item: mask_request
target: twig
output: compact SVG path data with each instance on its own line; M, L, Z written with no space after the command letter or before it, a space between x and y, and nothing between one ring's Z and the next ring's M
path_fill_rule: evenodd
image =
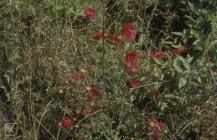
M47 107L48 109L49 105L55 100L51 100L47 105L45 108L45 110L41 116L40 120L38 121L42 122L43 119L48 110ZM39 130L41 125L41 123L39 123L36 134L37 134L38 137Z
M31 116L44 128L48 133L49 134L56 140L57 140L53 134L42 124L41 123L39 120L30 113Z
M70 130L70 132L69 130L64 139L64 140L68 137L69 133L76 127L79 125L77 124L79 124L88 118L98 113L99 112L103 111L103 109L100 109L94 112L89 115L88 115L82 119L77 122Z
M138 89L144 87L153 85L158 84L166 83L170 81L169 79L168 81L160 82L154 82L142 85L135 88L130 88L131 90L136 89Z
M216 85L217 85L217 83L214 77L213 72L211 68L208 68L208 69L213 80Z

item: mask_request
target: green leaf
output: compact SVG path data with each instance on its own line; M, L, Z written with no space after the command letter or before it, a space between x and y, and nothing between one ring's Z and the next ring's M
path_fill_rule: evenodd
M36 15L36 9L32 6L30 4L29 8L29 12L35 17Z
M155 67L154 70L154 76L159 77L161 76L162 72L160 68L159 67Z
M186 85L187 84L187 80L183 77L181 79L180 77L179 84L179 89L180 89Z
M202 83L201 77L198 77L197 79L200 84Z
M56 5L55 9L58 11L62 10L64 7L59 5Z
M178 59L182 62L184 66L187 71L190 71L190 65L183 57L179 56L178 55Z
M180 73L183 73L183 69L178 65L178 58L175 58L174 63L173 61L173 65L176 71Z
M67 14L74 14L75 10L74 12L74 7L72 7L68 9Z
M154 59L154 60L157 64L162 65L164 64L162 60Z
M183 33L181 32L172 32L172 34L179 36L183 36Z

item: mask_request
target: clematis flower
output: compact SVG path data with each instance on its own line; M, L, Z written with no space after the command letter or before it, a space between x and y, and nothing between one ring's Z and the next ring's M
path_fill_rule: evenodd
M91 40L95 41L99 41L99 40L108 36L109 35L105 32L100 32L96 33L90 36Z
M84 11L84 15L87 20L91 20L96 18L97 14L96 10L92 8L86 8Z
M167 53L160 50L156 51L155 50L152 54L152 57L156 59L163 59L167 58Z
M117 45L120 46L124 44L124 42L120 39L119 39L117 35L115 35L115 34L111 36L111 40Z
M187 50L185 47L177 47L179 48L175 48L171 51L173 55L176 55L185 53Z
M63 128L69 129L73 127L74 126L74 122L70 117L66 117L64 118L63 119L61 125Z
M134 31L132 23L127 23L124 27L124 35L127 41L131 42L135 40L137 34L136 31Z
M131 81L130 79L130 88L136 88L140 86L141 86L141 82L140 81L136 79L132 79Z

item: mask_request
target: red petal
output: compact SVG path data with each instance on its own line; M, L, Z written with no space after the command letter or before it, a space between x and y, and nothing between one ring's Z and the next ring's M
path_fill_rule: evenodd
M140 131L143 135L147 133L147 128L146 127L142 127L141 129L140 127Z
M186 52L188 50L184 47L178 47L180 48L176 48L171 51L173 55L182 54Z
M106 32L99 32L100 36L103 37L107 37L108 35L108 33Z
M92 8L86 8L84 11L85 18L89 20L91 20L95 18L96 18L97 14L96 10Z
M90 103L94 101L94 97L90 95L88 95L86 102L89 102Z
M157 129L156 128L152 128L152 136L153 136L155 140L160 140Z
M130 87L132 88L136 88L140 86L141 86L141 82L140 81L136 79L132 79L130 82Z
M147 123L152 127L154 127L158 125L158 122L156 118L152 117L150 118L149 118Z
M74 124L74 121L69 117L65 117L62 121L61 126L67 129L72 128Z
M128 63L135 63L137 59L137 55L136 52L132 51L134 52L127 53L125 57L125 62Z
M165 129L166 128L166 124L162 122L159 122L158 125L160 129Z
M167 53L159 50L160 51L155 51L152 53L152 57L156 59L163 59L167 58Z
M86 116L88 116L91 112L89 109L85 108L84 107L83 114Z
M83 80L84 78L84 76L82 72L78 72L74 74L72 78L74 81L79 82Z
M139 71L139 66L137 64L133 63L127 63L127 65L128 71L133 72L134 72L134 73Z
M95 41L99 41L99 40L108 36L109 35L105 32L99 32L97 33L96 33L92 35L91 36L90 38Z
M123 45L124 42L120 39L119 39L117 35L112 35L111 40L116 43L116 45L120 46Z
M128 40L130 42L134 41L136 37L137 34L135 30L134 32L133 25L131 23L127 23L124 28L124 35L127 41Z
M160 92L158 91L154 92L151 94L154 96L160 96Z
M97 91L96 87L92 85L91 86L91 90L90 90L86 101L89 102L93 102L95 100L99 100L101 97L101 95L99 91Z
M99 41L101 38L101 36L97 33L92 35L91 34L90 38L95 41Z

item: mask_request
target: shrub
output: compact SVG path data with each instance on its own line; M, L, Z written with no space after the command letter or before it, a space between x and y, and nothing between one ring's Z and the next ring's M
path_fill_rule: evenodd
M216 43L216 1L212 0L208 1L185 1L141 0L137 1L123 0L96 1L80 0L56 1L49 0L39 1L17 0L8 2L3 0L0 4L1 9L0 18L1 39L0 66L1 81L0 82L1 102L6 105L2 112L12 117L5 118L5 123L12 122L18 123L19 130L17 136L23 139L126 139L146 139L151 138L156 139L214 139L216 136L215 132L217 123L215 119L216 111L216 62L217 58Z

